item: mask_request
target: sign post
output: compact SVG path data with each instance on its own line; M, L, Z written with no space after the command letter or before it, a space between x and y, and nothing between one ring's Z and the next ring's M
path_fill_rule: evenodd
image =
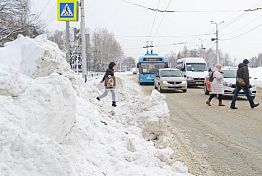
M57 20L60 21L65 21L66 23L66 59L69 64L70 62L70 44L69 37L70 39L69 32L70 25L69 22L72 21L78 21L78 4L77 0L57 0Z

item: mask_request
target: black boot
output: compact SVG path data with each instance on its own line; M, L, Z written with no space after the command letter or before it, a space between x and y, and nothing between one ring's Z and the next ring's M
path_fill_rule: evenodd
M115 101L113 101L112 104L112 106L116 107L117 106Z
M95 98L99 101L100 101L100 98L98 97Z
M251 105L251 108L254 108L260 105L259 104L258 102L256 105L255 103L252 107Z

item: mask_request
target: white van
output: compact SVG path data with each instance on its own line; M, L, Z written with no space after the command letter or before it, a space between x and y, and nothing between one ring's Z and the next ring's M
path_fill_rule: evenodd
M188 86L203 86L206 75L208 74L206 61L202 58L182 58L177 60L177 68L182 71L183 75L186 75L187 78L187 82Z

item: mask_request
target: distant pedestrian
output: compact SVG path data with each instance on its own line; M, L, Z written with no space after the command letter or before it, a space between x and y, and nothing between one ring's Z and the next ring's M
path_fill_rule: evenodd
M260 103L255 104L253 99L251 95L250 89L249 72L248 65L249 61L246 59L244 59L242 64L241 62L238 66L236 81L236 87L234 91L234 96L233 96L230 108L233 109L238 109L235 105L238 95L242 88L249 102L251 108L254 108L258 106L259 104Z
M211 84L211 94L209 98L206 102L207 105L211 106L211 101L214 97L218 96L219 102L218 106L225 106L222 102L222 98L224 93L223 80L223 75L221 71L222 66L219 64L218 63L215 67L215 71L209 75L214 77L213 78Z
M103 98L107 96L109 91L111 92L112 98L112 106L116 107L116 97L114 89L116 85L116 79L115 81L114 71L116 68L116 64L114 62L110 62L109 67L106 71L106 72L101 82L102 83L104 83L105 89L104 93L96 98L99 101Z

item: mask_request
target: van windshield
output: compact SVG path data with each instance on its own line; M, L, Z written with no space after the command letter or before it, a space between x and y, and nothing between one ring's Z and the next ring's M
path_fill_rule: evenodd
M160 76L163 77L182 77L182 74L180 70L161 70L160 72Z
M187 71L200 72L201 72L207 71L207 68L205 63L188 63L186 64L187 68Z
M222 70L224 78L236 78L237 70Z

